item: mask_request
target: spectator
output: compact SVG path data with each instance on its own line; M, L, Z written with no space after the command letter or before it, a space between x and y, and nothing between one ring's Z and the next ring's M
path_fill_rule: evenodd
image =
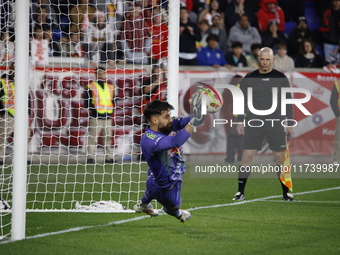
M47 65L49 61L48 59L49 53L49 41L45 39L44 38L43 32L41 27L39 26L35 26L33 34L33 38L30 42L30 53L33 64L40 66L41 65Z
M210 33L209 32L210 27L208 21L206 20L201 20L198 24L199 30L200 28L201 36L201 41L197 42L197 48L199 48L206 47L207 45L206 39Z
M251 45L255 43L261 43L261 37L258 31L255 27L251 27L249 23L248 18L246 15L242 15L239 20L230 30L230 32L228 40L229 45L237 41L241 42L243 45L243 52L247 54L251 53Z
M287 39L283 31L279 31L278 28L278 23L275 21L271 21L269 22L267 30L262 33L262 43L264 47L268 47L272 49L274 53L276 55L278 43L279 44L287 44Z
M142 0L140 1L136 1L135 5L141 7L142 19L143 19L146 26L146 27L150 27L151 25L151 20L153 4L153 0Z
M141 64L147 64L150 52L151 43L150 32L147 28L146 24L142 18L142 12L141 7L136 5L132 5L129 9L129 13L121 28L121 32L122 48L125 55L125 59L128 63Z
M297 22L299 19L299 17L304 16L305 10L305 5L306 0L283 0L281 6L285 14L285 22Z
M114 56L114 49L115 49L114 45L115 41L113 29L109 27L107 23L106 18L102 12L97 12L86 28L84 32L84 48L85 58L89 61L90 65L96 67L100 63L107 63L112 66L116 65L115 64L115 60L118 58Z
M207 20L210 26L212 25L212 17L216 14L217 14L221 15L221 19L223 22L224 18L224 13L220 11L219 6L219 2L216 0L211 0L209 6L209 8L206 8L201 11L199 15L198 22L199 22L202 20Z
M258 14L260 0L245 0L245 14L248 18L251 25L251 26L256 27L258 26L257 19L257 12Z
M328 65L333 65L338 68L340 68L340 42L339 40L338 47L338 48L333 51L330 55L330 57L326 59L327 66Z
M219 8L222 12L226 12L225 11L229 6L233 4L233 0L218 0L219 2ZM204 1L206 0L202 0Z
M44 39L46 39L48 42L48 56L51 57L57 57L61 56L61 48L59 42L53 40L52 35L52 31L50 30L45 30L47 31L43 31Z
M196 13L192 11L193 9L193 4L194 6L193 0L180 0L180 7L184 7L187 8L187 9L189 13L189 18L192 22L197 23L198 17L197 13ZM167 0L163 0L167 2L169 1ZM162 8L164 8L163 6Z
M15 46L14 42L12 42L8 32L5 32L1 34L0 49L0 59L1 65L8 63L9 61L13 61L15 57L14 52L15 54Z
M189 14L187 9L183 7L181 7L180 12L180 32L179 30L180 35L179 40L180 40L179 51L179 65L196 65L197 61L197 56L196 41L200 41L201 40L201 36L200 31L197 25L189 20Z
M70 32L71 20L71 15L70 15L72 8L78 5L78 0L50 0L51 2L51 12L56 14L55 15L56 19L56 24L59 24L59 26L62 32L66 34Z
M35 15L41 12L41 8L43 8L45 9L49 19L55 24L58 22L56 12L55 14L54 4L51 3L51 0L37 0L34 4L32 0L30 12L31 11L30 16L37 16Z
M61 51L61 55L64 57L84 57L84 53L82 45L80 42L79 34L77 33L72 33L69 35L63 35L60 42Z
M71 23L70 32L73 33L79 33L81 41L82 39L83 41L83 33L86 29L89 24L89 21L93 19L97 10L94 7L90 5L90 0L79 0L79 4L71 9L70 17L71 19Z
M197 15L201 13L202 10L208 7L208 5L205 0L193 0L193 7L192 11L196 13Z
M192 12L193 6L193 0L180 0L180 2L181 6L187 8L187 9L189 13Z
M122 23L124 12L128 9L127 7L127 3L123 0L92 0L92 2L98 11L100 11L104 13L107 18L108 24L111 28L112 27L115 32L119 32Z
M246 56L247 62L248 67L255 68L259 68L258 61L259 52L262 47L262 45L257 43L251 45L251 54L250 54Z
M234 42L232 45L232 51L226 54L226 60L231 66L240 67L247 67L247 62L246 58L243 54L242 43L240 42Z
M263 0L262 3L263 3L261 7L258 12L258 16L257 14L258 20L259 32L264 32L267 28L268 24L272 21L276 21L278 24L278 30L283 32L284 30L284 21L285 23L284 16L284 12L278 5L278 4L277 0Z
M151 74L150 78L146 79L143 83L142 90L142 104L141 111L143 112L146 106L146 104L156 99L164 101L166 98L167 79L164 71L160 66L156 65L155 65L153 66L152 67Z
M315 7L316 11L317 12L319 16L318 18L322 21L323 15L328 8L329 10L331 0L319 0L314 2L317 2L315 3Z
M14 2L15 1L4 0L6 1L1 1L0 8L0 25L1 33L8 32L10 33L10 35L14 34L15 24L15 18L14 9L15 9L12 2Z
M215 68L219 68L220 66L224 66L231 69L231 65L228 64L225 59L224 54L222 50L218 49L218 44L219 40L218 36L214 34L210 34L207 38L207 42L208 46L201 48L198 50L197 59L198 65L207 66L211 66Z
M33 16L33 20L31 26L31 31L33 31L36 26L38 26L44 31L53 31L57 29L57 26L50 17L46 7L42 6L36 10L38 11Z
M90 114L88 130L87 151L87 164L95 164L95 148L99 134L103 131L104 139L104 146L105 162L110 164L114 163L112 150L111 148L112 126L112 118L114 103L114 86L106 82L106 70L100 67L95 70L96 76L96 80L87 85L87 89L84 94L85 107L89 109Z
M294 60L290 57L287 54L287 46L284 44L279 44L277 47L277 53L274 60L273 67L274 68L282 72L288 71L292 71L295 67Z
M215 14L212 19L212 25L209 30L208 33L211 34L216 34L219 38L219 48L226 54L228 50L227 41L227 37L226 33L224 29L221 25L221 17L219 14Z
M295 61L295 67L302 67L315 68L319 68L323 67L323 62L321 56L316 52L315 48L315 44L311 41L307 39L303 41L300 48L300 52Z
M161 58L167 58L168 54L168 27L162 21L162 14L160 10L161 9L154 9L152 13L152 22L150 30L151 40L151 60L152 64L158 63Z
M297 25L291 33L289 34L288 39L288 55L295 57L298 55L300 47L302 41L306 39L311 40L315 43L317 43L317 39L316 36L308 27L307 21L305 17L299 17L299 19Z
M320 29L321 34L322 32L322 36L324 44L324 55L325 59L329 58L330 55L332 51L337 49L339 40L340 40L340 0L331 0L331 8L327 9L324 14L323 16L322 23Z
M245 13L244 4L245 0L233 0L233 4L229 5L225 12L225 24L226 32L229 33L229 31L231 28L231 27L235 25L237 21L239 21L241 16L245 15Z

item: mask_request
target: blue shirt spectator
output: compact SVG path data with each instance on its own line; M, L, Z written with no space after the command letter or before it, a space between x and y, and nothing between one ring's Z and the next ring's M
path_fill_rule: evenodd
M215 68L219 68L220 66L224 66L230 68L232 67L226 62L224 55L224 52L220 49L218 47L219 43L219 39L217 35L213 34L210 34L207 38L207 44L209 45L200 49L199 50L197 54L197 59L198 65L207 66L211 66Z

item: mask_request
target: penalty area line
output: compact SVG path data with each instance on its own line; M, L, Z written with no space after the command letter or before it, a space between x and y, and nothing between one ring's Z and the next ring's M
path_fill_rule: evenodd
M143 216L141 216L123 220L111 222L104 224L95 225L89 226L85 226L72 228L58 231L46 233L26 237L24 240L34 239L44 237L73 232L76 232L87 229L100 227L104 227L123 224L126 223L145 219L151 217L147 215ZM225 204L206 206L197 207L188 209L188 211L193 211L202 209L206 209L222 207L233 206L238 205L255 202L261 202L269 199L282 197L282 195L278 195L274 196L271 196L260 198L231 203ZM340 185L339 187L336 187L316 190L294 193L294 197L296 195L300 195L309 194L327 191L336 190L340 189ZM12 243L21 240L3 240L5 241L0 241L0 244ZM159 215L164 215L165 213L161 214Z

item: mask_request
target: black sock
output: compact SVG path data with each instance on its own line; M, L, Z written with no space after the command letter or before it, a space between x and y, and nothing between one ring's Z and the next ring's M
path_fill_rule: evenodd
M277 173L282 189L284 195L285 194L289 192L289 190L287 186L283 183L282 182L280 178L280 176L281 172L279 170ZM277 168L278 166L281 170L281 165L277 165Z
M241 166L239 167L238 176L238 191L244 194L244 192L247 180L250 175L250 169L246 169L246 167L242 166ZM241 168L242 167L242 170Z

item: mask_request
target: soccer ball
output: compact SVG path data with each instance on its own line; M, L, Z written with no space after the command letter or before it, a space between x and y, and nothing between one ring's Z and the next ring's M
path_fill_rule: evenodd
M203 93L203 94L206 98L207 113L215 113L217 112L222 108L223 104L223 99L221 94L216 90L212 87L206 85L204 86L200 86L199 88Z

